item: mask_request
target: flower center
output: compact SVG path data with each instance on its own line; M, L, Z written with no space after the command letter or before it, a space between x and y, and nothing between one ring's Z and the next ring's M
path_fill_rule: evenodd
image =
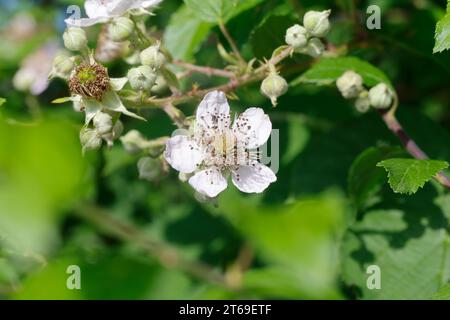
M81 63L75 70L69 80L69 87L72 94L77 94L82 96L86 98L92 98L96 100L101 101L104 93L110 89L110 85L108 73L106 68L96 63L92 64Z
M235 168L244 165L249 165L252 160L258 160L258 151L248 149L246 143L231 129L227 129L222 132L218 132L207 139L203 140L207 156L205 161L207 166L213 166L219 169L219 170Z

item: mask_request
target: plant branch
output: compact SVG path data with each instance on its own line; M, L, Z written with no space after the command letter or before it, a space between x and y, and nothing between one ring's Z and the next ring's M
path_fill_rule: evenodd
M78 216L96 226L103 232L123 241L131 243L144 250L150 256L158 259L159 262L166 267L171 268L178 269L190 274L195 277L202 279L214 284L221 285L225 287L229 287L223 274L214 269L213 267L201 262L189 260L185 258L174 248L167 244L150 238L139 230L133 225L119 220L103 210L96 207L84 207L76 212Z
M266 76L266 72L269 68L270 65L277 65L292 54L292 47L287 47L277 55L273 57L266 63L256 69L251 73L242 75L242 76L230 79L228 83L202 90L194 89L184 95L176 96L172 96L164 98L149 98L142 103L136 100L137 99L123 98L135 108L151 108L155 106L163 107L170 103L174 106L192 101L201 98L206 94L211 91L217 90L218 91L228 92L242 86L262 80Z
M397 107L398 103L398 99L396 97L393 107L388 111L382 110L378 111L383 120L391 132L393 132L399 139L407 151L415 158L421 160L425 160L430 158L426 154L408 134L407 134L395 115L395 111ZM436 180L446 188L450 190L450 180L442 171L435 176Z
M178 60L175 60L171 62L176 65L180 66L186 69L199 73L205 74L209 76L217 76L227 78L234 78L235 74L232 72L220 69L204 66L200 66L192 64Z
M245 61L240 53L240 52L235 42L231 36L225 25L222 21L219 21L218 25L222 33L225 37L230 45L233 51L236 56L240 61L241 62L245 64Z

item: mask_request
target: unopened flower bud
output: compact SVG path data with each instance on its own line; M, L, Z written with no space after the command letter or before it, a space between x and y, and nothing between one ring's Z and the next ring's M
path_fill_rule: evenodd
M113 20L109 26L109 30L108 28L110 39L116 42L118 42L125 41L132 33L134 29L134 24L132 20L126 17L118 17Z
M112 130L102 135L102 137L106 142L108 146L108 147L112 147L115 140L117 140L121 135L123 131L123 123L119 120L117 120L112 128Z
M299 49L305 47L307 43L307 39L308 37L307 32L305 28L297 24L288 29L285 36L285 40L287 44L291 46L295 49Z
M127 76L129 80L131 87L135 90L141 90L148 91L152 88L155 83L157 77L154 71L151 67L144 65L146 66L138 66L140 67L130 69Z
M363 90L363 80L360 75L353 71L347 71L335 82L338 88L344 98L349 99L358 97Z
M261 85L261 92L266 96L271 99L272 105L275 106L277 105L277 98L282 95L286 93L288 89L288 85L285 79L277 74L273 69L268 76L264 79Z
M113 125L112 117L108 114L103 112L98 112L95 116L93 120L94 127L95 127L99 134L105 134L111 132Z
M139 131L135 130L131 130L126 134L122 137L120 139L126 151L131 154L136 154L142 152L148 145L148 141L143 137Z
M139 173L139 178L144 180L153 181L159 177L162 172L162 165L161 160L152 158L150 157L144 157L139 160L137 165Z
M144 65L149 66L155 69L158 69L162 67L166 61L165 55L160 52L160 46L161 45L157 44L149 47L141 52L140 55L141 63Z
M87 44L87 39L85 31L81 28L75 27L70 27L68 28L67 28L63 35L64 44L67 49L73 51L80 51L86 48Z
M13 85L16 90L23 91L28 91L36 79L36 74L31 70L27 68L21 68L14 76L13 81Z
M311 38L308 42L306 47L302 49L298 50L298 52L306 54L311 56L314 58L320 57L323 53L325 49L324 45L320 39L316 38Z
M163 75L158 74L157 79L156 77L155 85L151 88L151 92L157 95L160 95L165 93L168 89L167 81L165 79Z
M95 129L87 128L83 128L80 133L80 141L84 152L86 151L99 149L101 147L102 141L100 134Z
M327 34L330 29L329 15L331 14L331 10L327 10L323 11L309 11L304 15L303 22L304 26L309 33L313 36L318 37L323 37Z
M370 108L370 101L369 96L368 98L369 92L366 90L362 91L359 96L355 101L355 107L360 113L364 113L368 111Z
M68 78L71 72L74 68L75 67L74 60L73 58L69 56L65 53L61 53L56 56L53 61L53 65L52 70L49 75L49 78L58 77L64 78Z
M369 94L370 103L374 108L379 109L384 109L389 108L392 104L393 98L393 94L391 90L386 84L382 83L381 83L370 89Z

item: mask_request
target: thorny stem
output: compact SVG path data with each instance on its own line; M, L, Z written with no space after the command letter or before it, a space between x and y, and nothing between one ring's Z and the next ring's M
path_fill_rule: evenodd
M195 72L204 74L210 76L217 76L227 78L234 78L235 74L232 72L220 69L204 66L200 66L192 64L178 60L175 60L171 62L176 65L180 66L184 68Z
M231 78L228 83L214 87L200 90L194 89L184 95L176 96L172 96L164 98L157 98L159 99L151 98L145 100L143 104L132 99L128 99L128 102L132 104L135 108L151 108L155 106L162 107L166 106L168 104L175 106L201 98L210 91L216 90L226 92L232 91L238 87L242 86L262 80L266 76L266 72L269 68L270 65L276 65L292 54L292 47L288 47L273 57L266 63L249 74L245 74L239 77Z
M395 93L394 99L394 103L392 107L387 111L379 110L379 113L385 123L391 132L393 132L399 139L407 151L415 158L421 160L425 160L430 158L426 154L408 134L407 134L395 115L398 105L398 98ZM435 176L436 180L446 188L450 190L450 180L442 171Z
M205 280L211 283L227 287L229 286L223 274L214 269L213 267L201 262L189 260L183 257L176 249L165 243L152 239L143 233L131 224L119 220L115 218L108 213L97 207L85 207L75 212L78 216L98 227L103 232L119 239L133 244L144 250L149 256L157 258L160 263L164 266L170 268L178 269L190 274L195 277Z
M241 63L245 64L246 63L241 54L235 42L231 36L228 30L225 25L222 21L219 21L218 25L222 33L225 37L230 45L234 53Z

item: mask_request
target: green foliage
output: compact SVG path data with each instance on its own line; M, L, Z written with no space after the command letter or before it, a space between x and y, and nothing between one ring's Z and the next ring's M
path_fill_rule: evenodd
M450 282L442 287L435 293L432 295L431 299L434 300L450 300Z
M405 154L405 151L398 147L373 147L366 150L355 159L350 169L348 180L349 196L350 194L358 209L365 205L374 194L379 191L381 185L385 180L385 174L383 170L377 167L377 165L380 161L397 156L401 156Z
M186 6L181 6L171 17L168 25L165 31L163 40L166 47L174 58L179 59L191 60L210 31L210 24L203 22L198 18L194 14L190 8Z
M6 99L2 98L0 98L0 108L5 102L6 104Z
M449 166L447 162L443 161L393 158L379 162L377 166L382 167L387 171L389 184L395 193L410 194L416 193L418 189L423 187L426 182L433 178L436 174L445 169Z
M450 2L448 2L447 8L447 12L444 17L440 20L438 22L436 25L435 36L435 45L433 51L433 53L437 53L450 49Z
M338 58L334 58L322 59L306 72L291 82L292 85L307 84L326 85L330 85L336 81L343 73L349 70L353 70L362 76L365 84L370 87L382 82L390 85L391 83L388 77L380 70L369 63L356 57L342 57Z

